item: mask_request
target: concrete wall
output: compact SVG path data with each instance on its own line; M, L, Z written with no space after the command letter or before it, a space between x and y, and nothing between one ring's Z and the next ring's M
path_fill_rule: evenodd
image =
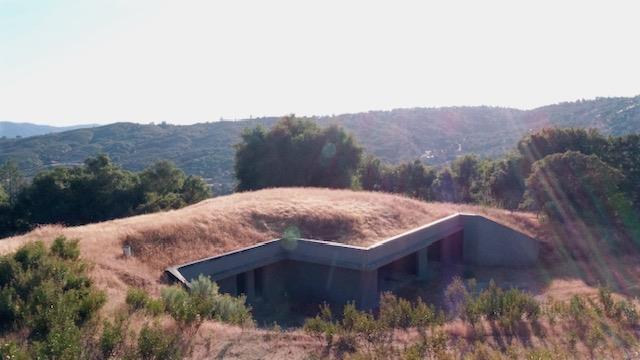
M526 235L481 216L471 215L463 215L464 235L463 256L466 263L489 266L531 266L537 262L539 251L539 246L536 240Z
M284 260L279 262L262 267L259 273L262 279L262 294L261 299L271 302L280 302L291 298L300 303L320 303L325 302L337 304L344 304L348 302L354 302L361 308L373 308L378 304L377 271L362 271L344 268L290 260ZM233 295L241 295L237 287L238 277L242 276L247 280L245 294L249 303L255 302L255 270L217 280L221 292ZM253 281L249 280L254 276Z
M344 304L348 302L355 302L360 308L371 308L378 298L377 289L377 271L361 271L339 267L307 263L296 261L285 261L284 265L287 269L287 282L285 286L289 295L301 302L314 303L320 303L324 301L336 304Z
M354 300L362 308L371 308L378 303L378 269L386 271L394 267L417 275L423 279L428 278L427 265L430 255L426 248L440 240L441 246L429 248L438 251L442 262L453 261L461 246L464 262L481 265L526 266L536 263L539 249L537 241L519 232L477 215L456 214L366 247L361 247L329 242L303 239L289 240L274 240L222 255L168 268L169 277L186 284L202 273L220 284L221 291L236 294L238 275L247 280L247 294L250 301L254 295L255 269L261 269L259 275L263 290L263 298L269 301L280 301L291 298L301 301L320 302L325 301L343 303Z

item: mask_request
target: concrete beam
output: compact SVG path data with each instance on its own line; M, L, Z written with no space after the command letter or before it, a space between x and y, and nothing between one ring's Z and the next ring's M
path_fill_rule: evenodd
M245 273L246 288L246 292L247 300L252 302L255 298L255 281L254 270L250 270Z

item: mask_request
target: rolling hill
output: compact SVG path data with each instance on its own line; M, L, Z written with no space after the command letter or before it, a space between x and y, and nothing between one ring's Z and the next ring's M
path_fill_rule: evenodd
M0 137L14 138L19 137L27 137L67 131L82 128L86 128L99 126L95 124L89 124L69 126L60 127L28 123L21 123L5 121L0 121Z
M321 125L339 124L352 133L368 152L391 163L420 157L429 164L442 164L462 154L474 153L482 156L495 157L513 149L519 139L528 132L545 127L581 127L598 128L603 134L621 135L640 131L640 96L630 98L602 98L550 105L526 111L506 108L479 107L414 108L319 117L312 118ZM87 128L20 139L0 139L0 163L14 158L29 176L50 166L78 164L91 155L104 152L127 169L140 170L159 158L172 160L188 173L202 176L214 185L215 192L219 194L230 192L233 187L233 145L238 142L242 130L259 124L268 127L277 122L276 117L234 121L220 121L181 126L162 124L117 123L93 128Z

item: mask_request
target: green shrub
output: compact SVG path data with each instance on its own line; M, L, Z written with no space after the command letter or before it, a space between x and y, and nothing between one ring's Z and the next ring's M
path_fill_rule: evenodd
M162 290L161 295L164 305L166 313L167 312L177 321L184 324L189 324L195 321L198 317L198 313L191 300L187 291L183 288L177 285L169 287Z
M124 340L126 330L124 324L124 319L120 317L113 323L107 320L104 321L103 326L103 330L102 334L100 338L100 347L101 353L104 358L108 358L115 354L117 350L122 344Z
M75 240L68 241L63 237L57 237L54 241L51 247L51 253L63 259L74 260L79 258L80 252L78 245L79 241L77 239Z
M413 325L414 311L412 304L407 300L397 297L389 292L385 292L380 296L379 315L380 321L390 328L399 328L406 329Z
M398 297L390 293L383 293L380 300L379 315L379 320L386 326L392 329L406 329L410 327L415 327L422 330L428 327L441 324L444 320L443 315L437 313L434 307L426 304L420 299L414 304L404 299Z
M567 311L568 315L570 319L577 323L580 323L584 321L587 315L587 305L582 297L577 295L573 295L570 299L569 304Z
M147 313L152 316L157 316L161 314L165 311L164 303L161 299L157 299L149 298L147 302L146 301L146 306L145 308Z
M192 324L197 320L214 319L224 322L242 325L247 324L252 322L251 310L246 304L246 299L244 296L234 297L227 294L219 294L217 285L208 278L201 275L190 284L190 291L185 290L184 288L177 285L163 289L161 293L165 309L175 320L185 325Z
M25 350L21 348L16 344L12 342L6 343L0 343L0 359L13 360L26 360L31 359L29 355Z
M0 330L6 330L12 327L20 315L20 309L17 302L16 294L15 289L10 287L0 289L0 319L3 319L0 322Z
M36 343L35 348L39 358L50 359L67 359L71 360L80 358L82 350L81 335L81 330L71 321L68 318L66 321L53 325L42 343Z
M137 347L137 353L140 359L144 359L163 360L176 359L180 358L180 347L178 343L178 339L176 335L171 333L168 333L157 324L150 326L146 323L139 332Z
M94 289L87 275L87 265L79 259L78 241L67 241L63 236L56 239L49 250L41 241L27 244L18 249L13 255L2 257L0 268L3 270L1 278L3 285L0 291L0 313L3 330L10 330L26 335L26 349L35 357L45 358L72 359L80 357L83 350L81 329L98 311L106 301L105 293Z
M319 314L312 318L307 318L304 323L303 328L306 332L312 335L319 336L324 336L326 342L328 346L332 343L333 336L335 335L337 329L337 325L333 321L333 315L331 309L328 304L325 303L320 306L320 310Z
M470 296L469 292L466 287L463 281L460 277L456 276L453 280L447 287L445 291L444 297L447 310L448 314L451 318L457 318L462 316L464 311L464 307Z
M128 289L125 301L129 307L131 311L137 311L145 308L149 301L149 297L145 290L137 288Z
M20 271L18 263L11 257L7 256L0 256L0 288L1 288L8 284L15 278L16 274Z
M219 294L213 298L213 302L212 317L220 321L240 325L247 325L252 323L251 307L246 306L246 297L244 296L234 297L227 294Z
M473 295L460 285L461 281L454 287L455 291L450 291L449 294L455 294L456 299L465 299L462 314L463 319L474 325L481 317L491 321L496 321L507 330L511 331L516 324L523 320L536 321L541 311L541 307L537 300L529 294L514 288L505 291L498 287L492 279L487 288L482 291L477 295Z
M636 306L632 303L625 300L621 300L616 302L614 306L614 313L616 317L619 321L623 321L626 325L634 326L638 324L639 318L638 312Z
M32 243L28 243L16 251L14 258L22 267L23 270L27 270L29 268L35 268L41 266L43 259L46 255L46 249L43 242L37 241Z

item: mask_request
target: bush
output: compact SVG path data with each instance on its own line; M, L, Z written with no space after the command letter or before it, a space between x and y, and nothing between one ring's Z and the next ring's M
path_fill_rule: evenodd
M142 359L152 359L157 360L172 359L176 359L180 358L180 347L178 343L178 337L174 334L169 334L157 324L150 326L146 323L139 333L137 355Z
M453 280L447 287L445 291L445 302L449 316L453 318L461 317L463 315L465 304L468 300L470 296L469 292L466 287L463 281L460 277L456 276Z
M12 342L6 343L0 343L0 359L15 360L27 360L31 358L28 353L16 344Z
M381 295L380 300L379 315L381 323L382 322L387 326L391 328L399 328L406 329L412 326L414 317L412 304L406 300L398 297L388 292L386 292Z
M175 285L162 290L161 295L166 311L177 321L184 324L189 324L197 320L198 314L191 300L187 291L178 285Z
M49 250L40 241L24 245L11 256L3 256L0 261L2 272L1 280L3 285L0 291L0 312L3 330L12 330L25 335L27 341L25 347L33 357L67 359L79 358L83 352L81 327L92 319L106 301L105 294L94 289L86 273L87 266L79 258L78 241L68 241L64 237L56 238Z
M135 288L130 288L127 293L125 301L129 307L131 311L136 311L141 309L146 308L147 304L150 300L148 294L143 289Z
M245 296L235 297L225 294L219 294L217 285L208 278L201 275L190 284L190 292L179 286L174 286L163 289L161 294L166 311L177 321L185 325L194 323L196 320L215 319L224 322L242 325L252 322L251 311L250 307L246 306L246 300Z
M79 241L77 239L75 240L68 241L63 237L57 237L54 241L51 247L51 252L55 255L63 259L74 260L79 258L80 252L78 245Z
M118 318L113 324L107 320L104 321L103 326L103 332L100 338L100 347L101 353L104 358L108 358L115 354L117 350L122 344L124 340L126 330L124 324L124 318Z
M462 308L462 318L473 325L482 317L491 321L496 321L507 330L511 331L518 322L525 320L533 321L537 320L541 310L540 305L531 295L520 290L513 288L505 291L498 287L492 279L488 287L476 295L473 294L467 290L462 281L458 279L453 282L447 290L447 297L457 302L464 300Z
M161 299L157 299L149 298L146 303L146 311L149 315L153 316L157 316L161 314L165 311L164 303Z
M625 300L621 300L616 302L614 306L614 312L616 319L623 322L628 325L633 326L638 325L639 317L637 309L635 305Z

